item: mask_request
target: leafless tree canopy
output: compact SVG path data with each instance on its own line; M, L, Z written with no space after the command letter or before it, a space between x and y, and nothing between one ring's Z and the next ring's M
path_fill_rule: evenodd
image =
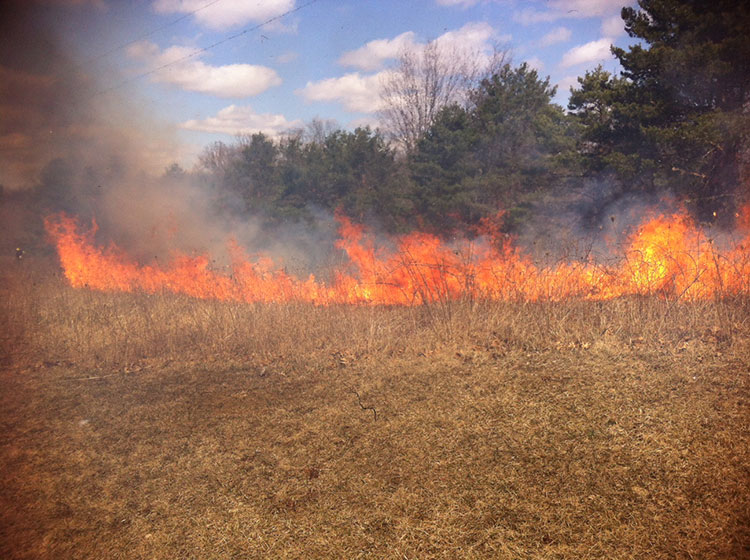
M323 119L315 117L306 125L301 136L304 141L320 144L324 144L325 138L341 128L334 119Z
M386 74L381 85L381 104L380 118L385 129L406 153L413 151L419 139L431 125L440 109L454 102L466 107L470 102L469 91L508 61L508 51L497 49L488 61L486 55L476 51L449 49L433 40L420 49L405 50L399 58L395 68Z
M232 159L236 154L236 147L228 145L220 141L217 141L204 148L199 157L199 166L210 172L217 173L223 173L229 168Z

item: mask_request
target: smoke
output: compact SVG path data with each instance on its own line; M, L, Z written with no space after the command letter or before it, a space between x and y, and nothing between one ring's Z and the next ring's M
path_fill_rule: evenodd
M686 210L678 201L678 197L668 190L649 192L624 190L621 184L613 178L601 175L587 180L577 188L556 191L536 203L530 211L529 216L515 233L517 244L539 264L552 266L561 262L584 261L592 258L601 264L618 260L634 231L647 220L656 216L677 214ZM713 235L720 238L718 228L714 228Z
M188 238L176 244L176 248L197 250L208 247L219 234L227 234L224 227L209 226L209 222L216 217L205 211L208 202L189 181L155 179L169 163L178 159L181 149L171 127L155 118L130 87L106 90L109 85L121 83L122 79L105 60L97 64L88 64L75 54L74 39L56 17L78 6L11 0L0 5L0 154L1 215L10 219L3 221L3 244L44 244L40 225L44 214L60 210L79 216L85 221L95 218L101 226L102 235L115 240L142 255L163 256L175 235L164 220L182 228Z
M211 188L199 173L187 173L176 169L159 177L143 175L116 181L113 187L99 186L89 199L94 201L90 211L98 227L98 241L102 245L112 242L142 264L166 264L176 255L210 255L213 267L220 268L230 265L232 258L232 246L237 245L251 257L257 254L271 257L276 264L291 267L290 271L299 272L322 268L329 256L334 243L336 226L332 216L321 212L316 216L314 228L304 224L289 224L282 228L267 228L262 217L233 212L226 207L240 207L240 201L231 201L232 194L221 187ZM89 224L81 223L84 229Z
M43 168L54 159L72 160L75 164L99 169L111 166L114 160L125 169L152 172L163 169L180 150L171 128L150 115L131 88L103 92L108 85L121 81L112 64L90 64L75 53L72 38L59 30L64 27L53 18L66 8L50 6L31 1L4 2L0 8L0 107L3 117L0 121L0 183L9 191L38 185Z
M11 254L15 247L23 247L28 255L46 252L47 244L41 222L46 215L61 211L77 217L84 230L97 222L97 244L114 244L144 264L164 263L179 253L189 255L208 254L216 267L230 263L229 245L233 240L249 254L265 252L294 271L320 267L330 262L337 226L332 215L314 211L315 227L304 224L286 226L283 231L265 228L263 217L252 217L234 210L245 206L231 191L202 177L200 173L187 173L178 168L165 173L166 167L178 160L183 148L177 141L172 127L149 113L146 101L138 99L135 87L110 88L123 82L105 58L90 65L75 52L75 39L53 15L80 8L73 2L18 1L0 3L0 196L0 254Z
M70 65L61 52L44 19L32 5L12 2L3 5L0 15L0 108L4 118L0 121L0 183L11 189L31 186L35 175L44 163L63 151L58 148L59 140L77 124L81 127L88 125L85 115L75 103L60 101L72 98L77 85L66 70ZM90 90L90 85L82 83L78 86L85 92Z

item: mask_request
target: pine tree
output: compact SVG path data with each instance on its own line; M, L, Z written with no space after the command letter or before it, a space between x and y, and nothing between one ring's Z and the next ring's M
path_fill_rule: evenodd
M730 217L732 208L747 186L748 133L750 126L750 8L747 2L720 0L716 1L640 0L639 9L623 8L622 15L627 33L641 42L626 49L612 48L623 69L621 78L615 78L598 69L579 79L581 87L573 91L569 107L585 126L583 152L588 161L590 171L609 171L619 177L622 191L641 190L653 193L670 190L702 219Z

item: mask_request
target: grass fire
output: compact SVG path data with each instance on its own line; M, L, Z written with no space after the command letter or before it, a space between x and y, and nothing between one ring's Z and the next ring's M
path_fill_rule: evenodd
M577 262L563 262L550 267L538 267L512 244L493 238L447 245L434 235L415 233L397 238L393 252L374 246L361 227L340 216L339 240L335 244L347 254L353 271L337 270L330 286L316 280L314 275L301 279L288 275L268 257L250 261L236 245L232 245L232 262L229 276L209 269L210 257L176 255L168 266L139 266L115 246L100 250L93 243L93 231L81 232L76 220L64 215L49 217L44 224L57 249L64 273L72 286L107 291L143 291L151 294L164 290L206 299L252 302L308 302L325 305L334 303L394 305L413 305L466 298L483 298L496 301L544 301L576 298L598 300L631 295L654 295L691 300L746 295L750 292L750 230L741 230L723 249L693 223L687 214L657 215L633 229L616 264L605 266L590 258ZM742 212L750 217L750 206Z

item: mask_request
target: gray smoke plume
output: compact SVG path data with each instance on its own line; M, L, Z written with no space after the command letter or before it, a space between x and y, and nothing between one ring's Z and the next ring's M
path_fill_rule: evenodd
M262 251L294 272L326 262L337 231L331 216L320 216L315 229L302 225L267 231L262 226L264 220L237 213L229 192L216 192L223 187L203 181L200 173L187 173L177 169L164 173L169 164L179 159L180 149L172 127L154 117L132 84L110 87L124 82L104 60L88 65L73 50L71 38L60 31L65 28L49 15L66 3L69 10L77 9L73 2L19 0L0 3L0 195L0 254L11 254L18 245L30 252L49 252L42 226L43 216L60 211L77 216L82 227L89 228L95 219L98 227L97 243L104 247L112 242L142 264L166 263L175 254L210 254L218 268L229 263L228 240L233 239L250 255Z

